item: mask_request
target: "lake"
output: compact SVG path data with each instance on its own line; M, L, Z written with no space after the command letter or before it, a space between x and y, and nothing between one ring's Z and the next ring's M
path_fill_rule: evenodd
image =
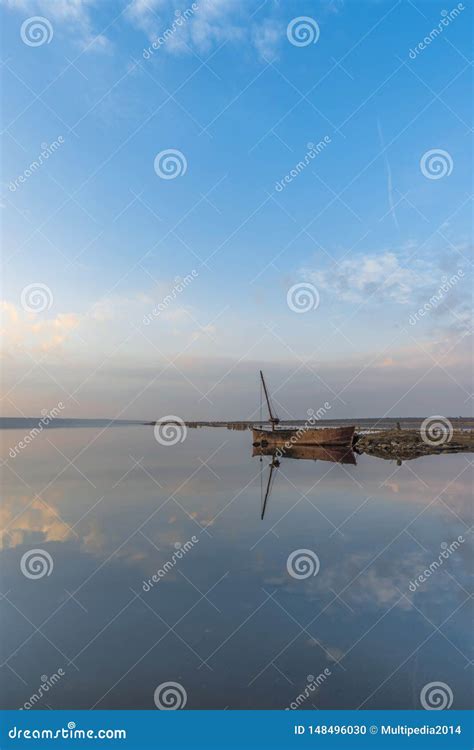
M356 709L422 709L421 693L428 684L442 681L454 708L470 708L472 684L472 561L471 454L429 456L400 465L367 456L357 456L357 465L283 459L274 473L264 519L260 518L271 458L252 458L251 433L218 429L189 429L183 442L165 446L155 440L153 427L88 425L43 430L22 450L14 450L31 426L2 431L3 482L1 591L3 708L78 709L154 709L175 699L188 709Z

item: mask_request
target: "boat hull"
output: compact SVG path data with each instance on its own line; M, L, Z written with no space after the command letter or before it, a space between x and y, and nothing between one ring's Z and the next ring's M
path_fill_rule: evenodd
M355 426L345 426L343 427L311 428L264 430L263 429L253 428L253 444L257 446L268 446L285 447L288 449L298 446L312 445L345 446L351 446L354 438Z

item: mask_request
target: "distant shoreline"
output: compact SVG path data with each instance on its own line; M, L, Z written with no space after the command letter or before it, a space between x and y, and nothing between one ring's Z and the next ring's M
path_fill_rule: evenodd
M420 429L425 417L372 417L368 418L358 418L317 420L317 424L322 427L331 426L356 425L356 431L364 431L373 429L382 430L394 428L399 424L403 429ZM71 419L59 418L50 420L48 425L43 425L43 429L106 427L154 426L158 424L172 424L174 420L151 420L79 419ZM238 430L246 430L258 425L269 425L268 420L236 420L208 421L183 420L184 424L190 429L211 427ZM34 428L44 418L40 416L23 418L13 417L0 417L0 429L19 429ZM474 417L451 417L446 417L452 424L454 429L461 430L474 430ZM304 425L307 420L296 420L281 420L280 425L290 427Z
M360 429L390 429L398 424L402 427L416 429L421 426L426 417L409 417L381 418L375 417L371 418L325 419L317 420L314 426L354 425ZM210 427L225 427L231 429L249 429L257 425L270 425L269 420L240 420L233 421L185 421L186 426L191 428ZM456 429L474 429L474 418L468 417L444 417L451 422ZM296 420L280 420L279 426L303 426L308 420ZM159 420L147 423L151 425L172 423L172 421L164 422Z

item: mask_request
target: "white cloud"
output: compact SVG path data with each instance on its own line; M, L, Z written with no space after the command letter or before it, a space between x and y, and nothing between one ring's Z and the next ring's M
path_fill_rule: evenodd
M26 17L34 15L41 15L47 18L53 25L54 30L60 26L72 35L83 49L99 51L107 49L110 44L104 35L94 33L91 10L98 5L97 0L52 0L0 0L0 4L9 9L21 13Z
M327 11L330 13L338 14L338 13L343 11L344 7L345 0L329 0L326 7L327 7Z
M332 293L340 300L355 302L364 302L370 299L377 301L390 301L400 304L405 304L411 301L413 293L434 283L435 279L432 268L429 264L421 262L404 266L399 257L393 252L387 251L378 254L365 254L337 263L329 270L316 270L306 269L304 273L319 289L323 289Z
M160 24L161 20L158 11L166 9L167 5L166 0L133 0L126 9L125 13L125 17L132 22L134 26L144 32L152 39L156 36L156 27Z
M80 317L73 313L60 313L55 317L45 319L33 313L25 312L11 303L4 301L0 301L0 307L2 322L0 329L5 350L10 354L17 349L32 351L48 352L60 348L78 326L80 322Z
M150 42L165 38L165 42L160 48L169 53L183 53L188 54L194 51L203 55L209 54L214 48L226 42L232 42L244 45L252 45L262 58L274 58L279 44L285 37L284 25L268 17L260 22L253 19L251 15L253 8L248 2L239 2L235 0L197 0L195 4L190 0L179 8L182 21L178 26L176 22L178 15L174 3L169 0L133 0L125 15L134 26L146 34Z
M218 46L226 42L230 42L253 47L261 58L274 59L279 45L285 42L285 24L274 19L274 9L267 10L267 17L262 20L253 17L254 6L246 0L187 0L180 6L176 6L175 0L124 0L123 4L113 11L118 17L121 9L123 18L136 29L144 33L151 44L166 33L165 42L159 47L162 51L173 54L190 54L194 52L201 55L207 55ZM74 37L81 47L88 50L104 50L110 47L109 39L94 27L94 11L104 6L99 0L13 0L0 0L0 4L25 16L42 15L50 20L55 31L60 30Z
M285 35L285 30L282 24L272 19L267 19L261 23L254 25L252 35L253 42L257 51L262 58L271 62L276 56L282 39Z
M214 325L208 325L200 328L200 329L193 332L191 337L193 341L197 341L203 337L209 337L214 340L218 332L218 328Z
M222 23L229 20L227 14L234 4L233 0L222 0L218 2L211 0L203 0L194 4L197 8L192 8L193 2L189 1L185 8L176 9L173 3L168 0L132 0L125 13L125 17L138 29L144 32L150 41L155 41L164 35L167 30L171 30L173 34L167 34L164 48L169 51L188 50L193 42L200 51L204 51L209 48L216 39L222 36ZM176 22L180 15L182 20L178 26Z
M173 291L173 282L158 281L151 290L137 292L126 296L117 294L101 298L87 309L80 312L63 311L55 312L56 306L49 312L38 313L27 312L20 306L12 302L0 299L0 332L3 342L3 347L10 357L26 352L34 355L40 352L63 357L74 348L75 355L84 350L84 344L97 355L106 356L106 351L112 351L131 336L138 347L145 344L137 334L138 329L147 336L150 342L156 341L161 348L164 335L169 345L174 341L178 347L183 347L191 341L196 341L205 334L214 335L217 330L214 326L200 327L195 309L186 303L186 288L175 297L170 295ZM150 322L147 326L143 324L144 317Z

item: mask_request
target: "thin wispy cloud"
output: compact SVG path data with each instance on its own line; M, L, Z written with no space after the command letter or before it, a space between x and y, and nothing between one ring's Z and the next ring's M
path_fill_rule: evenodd
M375 254L362 254L338 262L326 270L315 270L305 269L304 275L308 277L318 286L332 295L334 300L363 303L383 303L388 301L405 305L409 303L417 290L430 288L436 279L434 268L431 264L419 262L415 265L404 265L403 260L395 253L390 250Z

